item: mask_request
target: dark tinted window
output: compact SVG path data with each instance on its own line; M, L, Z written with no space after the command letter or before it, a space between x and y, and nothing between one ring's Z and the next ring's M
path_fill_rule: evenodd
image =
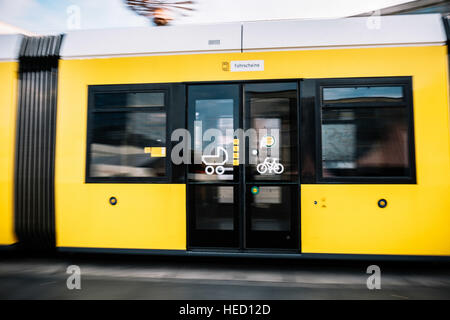
M164 107L165 103L165 96L164 92L111 92L107 93L97 93L95 96L95 108L99 109L118 108L127 108L134 107L132 108L155 107Z
M164 106L164 93L156 92L157 96L153 95L153 92L140 92L136 93L130 92L111 92L105 93L94 93L94 104L90 110L89 139L89 156L88 178L150 178L166 176L166 114ZM162 98L155 98L161 94Z
M234 163L233 151L234 143L234 135L237 113L239 102L239 86L234 84L228 85L198 85L189 87L189 93L188 107L189 115L189 127L191 134L193 151L192 153L194 164L189 166L189 179L197 181L232 181L238 168L238 163Z
M225 185L199 184L189 184L188 190L189 204L189 245L196 247L237 247L239 243L239 218L238 220L239 209L236 203L238 195L236 186Z
M297 185L289 184L278 186L253 185L249 184L247 190L247 195L246 228L247 238L246 245L250 248L298 248L297 230L298 224L297 216L298 212L298 203L299 195Z
M409 123L409 106L403 102L404 88L400 86L380 86L376 87L332 88L322 88L323 102L321 109L321 134L322 178L357 177L411 177L412 174L410 152L411 141ZM334 101L332 105L327 105L324 101ZM376 105L371 104L373 98L377 101ZM347 104L351 99L354 105ZM382 101L387 102L384 106Z
M195 228L198 230L234 230L234 188L231 186L207 186L197 185L191 190L194 192L195 200L194 206L195 222Z
M248 152L248 163L247 178L250 180L291 181L296 179L297 173L297 142L298 138L296 134L297 120L296 116L297 106L297 87L296 83L269 83L267 84L248 84L244 86L247 121L247 128L251 129L254 135L253 137L249 131Z
M288 186L261 186L252 188L258 188L258 192L250 193L250 204L248 212L250 216L250 229L253 231L289 231L291 228L291 222L290 220L292 208L292 204L291 197L296 195L291 194L292 189Z
M334 103L357 103L361 102L365 103L376 102L396 102L403 101L403 88L400 86L358 86L354 87L337 87L323 88L323 101L325 104Z

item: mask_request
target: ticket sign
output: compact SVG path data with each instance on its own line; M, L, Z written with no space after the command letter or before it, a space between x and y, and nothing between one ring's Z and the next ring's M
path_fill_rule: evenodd
M230 64L230 71L233 72L241 72L260 71L264 71L264 60L248 60L246 61L231 61Z

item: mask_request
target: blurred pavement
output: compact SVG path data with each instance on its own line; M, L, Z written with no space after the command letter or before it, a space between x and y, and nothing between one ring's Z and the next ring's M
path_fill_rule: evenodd
M444 299L450 299L450 263L398 263L376 262L276 260L231 258L227 259L186 257L182 258L104 255L60 255L48 258L7 255L0 253L0 299L257 299ZM369 290L366 285L367 278L366 269L371 263L381 267L381 290ZM78 265L81 270L81 290L69 290L66 285L66 281L69 276L66 272L68 265Z

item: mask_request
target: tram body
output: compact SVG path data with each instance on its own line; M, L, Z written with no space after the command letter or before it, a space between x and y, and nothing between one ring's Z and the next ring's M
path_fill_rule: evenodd
M17 240L13 229L14 221L13 195L14 175L15 131L15 112L17 105L17 100L16 92L18 65L17 61L12 61L10 52L19 45L17 37L13 36L2 36L2 49L0 52L0 79L1 84L0 93L0 104L2 107L0 111L0 139L2 146L0 153L0 170L2 171L0 183L0 245L9 245L14 244Z
M365 18L319 21L278 21L235 23L221 25L68 32L60 41L60 52L51 54L56 86L45 91L52 95L55 121L48 121L55 129L33 140L29 133L47 123L33 125L37 110L46 104L37 98L28 97L25 91L33 88L34 63L49 57L33 57L31 40L22 48L17 61L0 62L1 92L1 158L0 245L42 242L63 251L126 252L172 254L200 254L305 257L360 255L450 257L450 152L448 48L444 20L438 15L380 17L380 29L370 28ZM177 142L171 140L172 132L181 127L194 135L198 119L203 119L205 128L214 123L235 130L278 128L277 134L268 135L276 141L283 174L257 174L256 165L249 164L253 149L238 137L226 140L234 155L225 174L206 174L203 164L173 164L171 154ZM254 154L276 152L258 138ZM50 158L40 161L41 153L32 150L31 145L49 149ZM345 96L350 87L357 96ZM49 190L48 195L39 191L44 186ZM52 137L48 145L40 140Z

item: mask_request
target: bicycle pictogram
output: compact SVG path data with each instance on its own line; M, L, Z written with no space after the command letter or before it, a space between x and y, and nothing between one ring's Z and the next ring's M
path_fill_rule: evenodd
M276 158L266 157L264 161L261 163L257 165L257 170L260 174L264 174L268 172L269 174L273 173L278 174L282 174L284 171L284 167L280 162L279 164L279 159Z

